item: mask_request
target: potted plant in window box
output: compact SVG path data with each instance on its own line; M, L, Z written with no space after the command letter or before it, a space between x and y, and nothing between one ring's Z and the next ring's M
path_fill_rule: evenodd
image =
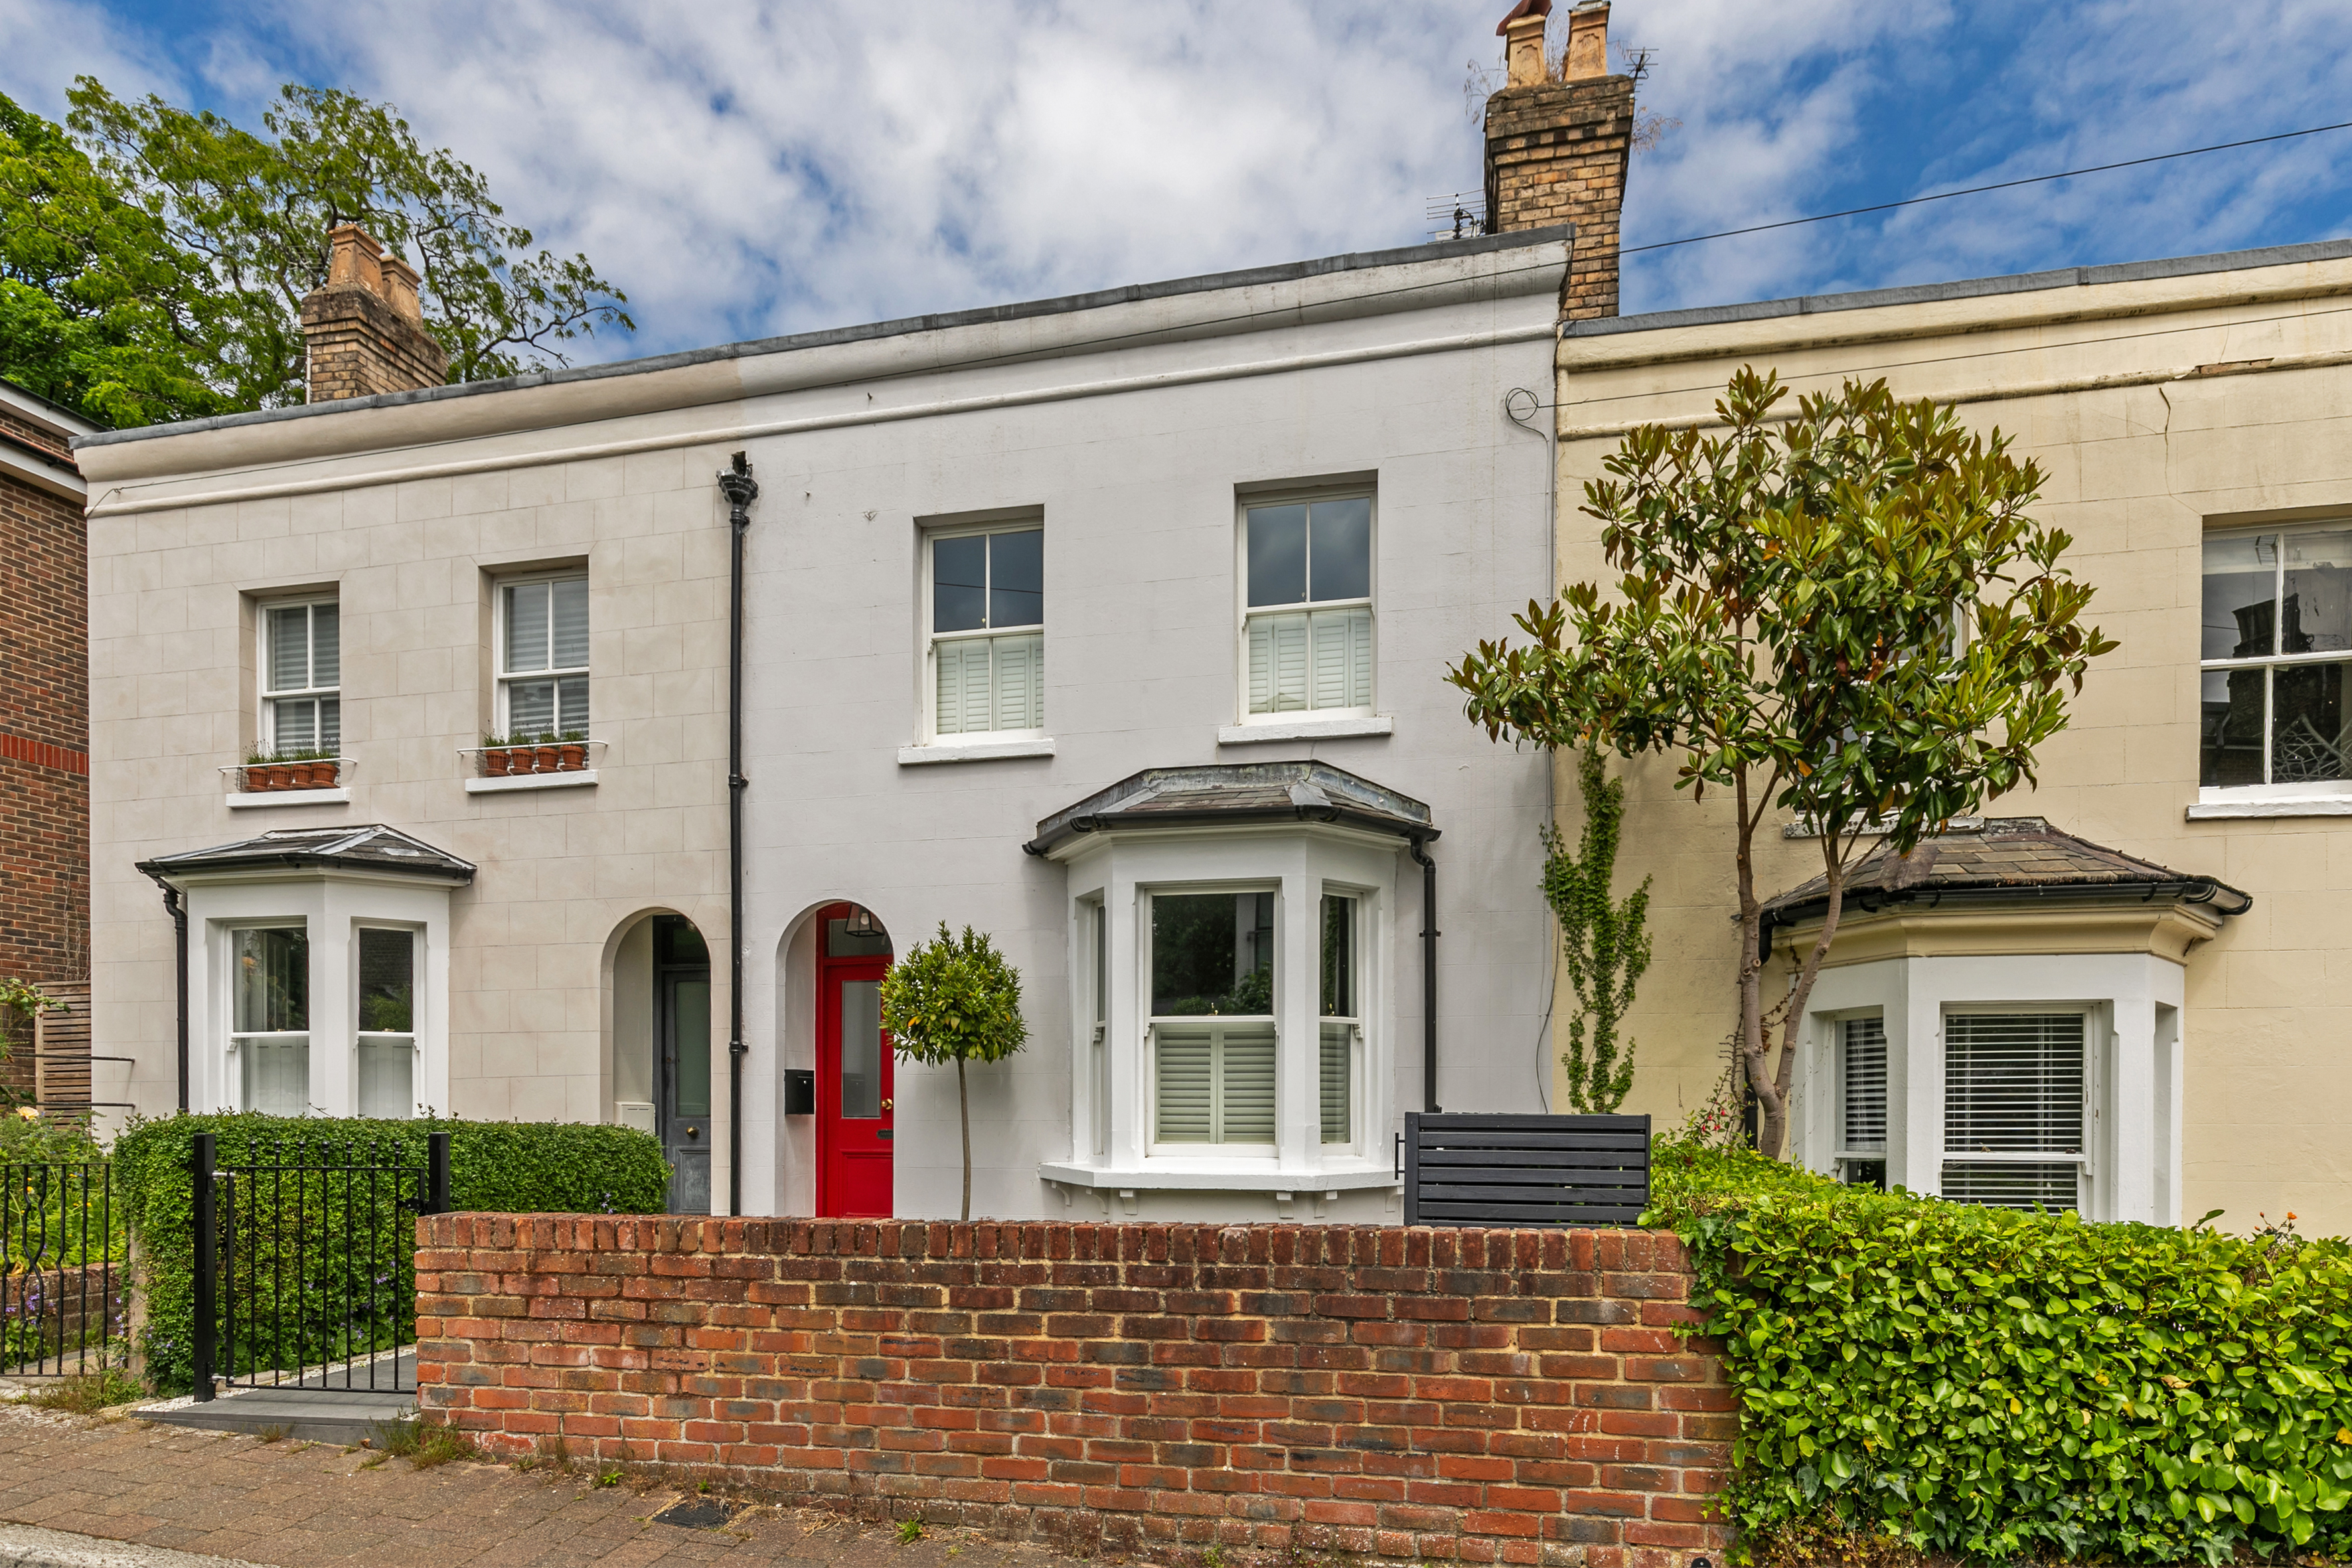
M561 750L554 733L549 731L534 738L531 749L535 773L551 773L561 771Z
M248 792L260 792L288 786L272 782L273 772L278 772L271 765L273 758L270 752L257 750L248 752L244 773L244 787Z
M297 787L332 788L339 783L340 759L325 750L313 750L301 754L308 760L309 780L307 786L298 784Z
M509 775L514 755L503 738L494 733L488 733L483 736L481 757L483 774L489 777L503 777Z
M583 771L586 765L587 750L585 731L563 731L558 745L559 771Z

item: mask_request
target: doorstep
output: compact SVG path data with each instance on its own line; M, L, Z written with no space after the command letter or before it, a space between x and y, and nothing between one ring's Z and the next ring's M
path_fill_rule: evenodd
M398 1380L409 1384L410 1393L331 1386L314 1370L299 1384L234 1389L205 1403L181 1399L129 1412L140 1419L184 1427L257 1434L276 1426L294 1439L351 1446L377 1436L378 1426L415 1418L415 1352L404 1349L397 1355ZM390 1367L378 1363L378 1376L387 1382L394 1380ZM353 1380L364 1383L364 1364L353 1370ZM334 1368L335 1382L341 1382L345 1368Z

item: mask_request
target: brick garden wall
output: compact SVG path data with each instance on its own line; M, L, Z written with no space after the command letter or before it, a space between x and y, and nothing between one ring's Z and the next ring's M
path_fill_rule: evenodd
M1675 1238L1650 1233L1264 1226L957 1224L454 1215L418 1221L418 1403L500 1454L520 1455L560 1437L572 1458L647 1464L837 1506L1192 1563L1207 1548L1338 1551L1411 1560L1661 1568L1726 1543L1712 1518L1738 1417L1713 1345L1679 1338L1690 1276Z

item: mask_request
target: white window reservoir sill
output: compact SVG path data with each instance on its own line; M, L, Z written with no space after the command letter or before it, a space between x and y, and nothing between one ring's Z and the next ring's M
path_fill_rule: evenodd
M2205 798L2185 809L2187 821L2352 816L2352 795L2315 795L2298 796L2250 796L2236 798ZM2221 792L2207 792L2210 797Z
M1308 740L1385 736L1393 732L1393 719L1385 715L1356 715L1342 717L1314 718L1310 717L1268 719L1242 724L1220 726L1216 741L1221 746Z
M232 792L226 795L226 804L231 810L279 806L302 806L348 803L352 797L348 787Z
M1049 737L1036 738L967 741L951 738L940 740L928 744L900 747L897 754L900 766L1010 759L1050 757L1055 754L1055 742Z
M463 781L466 793L474 794L592 786L597 783L598 775L594 768L556 773L467 777Z

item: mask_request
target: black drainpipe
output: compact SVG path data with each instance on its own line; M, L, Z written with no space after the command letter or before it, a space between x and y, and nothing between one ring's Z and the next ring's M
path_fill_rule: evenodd
M729 504L731 532L730 647L730 758L729 762L730 1011L730 1159L729 1215L741 1214L742 1066L748 1048L743 1039L742 960L743 883L742 794L749 783L743 773L742 735L744 563L750 505L760 493L744 452L732 455L730 467L718 473L718 483Z
M1423 868L1423 950L1424 1072L1424 1110L1432 1114L1440 1111L1437 1091L1437 1029L1436 963L1438 931L1436 921L1436 869L1434 860L1425 852L1425 839L1417 836L1410 838L1410 856Z
M187 914L183 891L152 871L148 872L163 893L164 905L173 922L175 933L177 1010L176 1027L176 1050L178 1108L183 1113L190 1110L190 1033L188 930Z

